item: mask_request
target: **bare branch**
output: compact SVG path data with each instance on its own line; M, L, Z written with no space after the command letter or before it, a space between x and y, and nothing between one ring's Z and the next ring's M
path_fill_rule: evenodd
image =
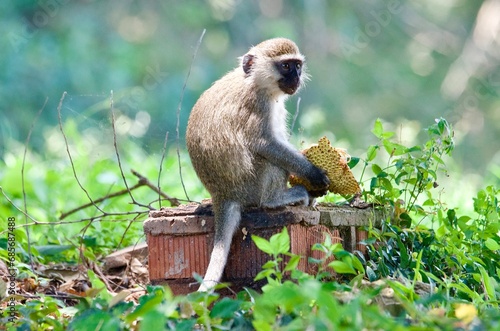
M113 144L118 163L119 169L128 194L129 194L131 199L133 203L136 203L131 191L132 191L129 187L123 171L120 155L118 151L117 140L116 130L115 123L114 106L113 91L111 91L110 94L110 104L111 120L113 136Z
M140 174L136 171L132 169L131 170L131 171L135 176L139 178L140 182L147 186L157 193L162 197L170 202L172 206L176 206L180 205L179 199L171 197L165 193L161 191L161 189L152 183L145 177ZM152 209L152 207L149 208Z
M161 176L162 172L162 168L166 153L166 149L168 138L168 136L169 132L166 132L166 133L163 146L161 159L160 162L158 176L158 180L157 187L159 191L161 190L160 185ZM159 194L158 200L159 204L159 205L160 210L162 206L161 203L161 195Z
M2 187L0 185L0 190L2 193L2 194L6 199L14 208L20 212L26 217L32 220L33 222L34 223L25 224L24 226L40 224L44 222L42 222L38 221L26 212L16 205L14 203L7 195L4 191ZM7 232L7 230L0 232L0 234ZM23 226L17 226L14 228L19 228Z
M129 191L145 185L145 184L139 182L135 185L129 188L125 189L112 193L100 198L94 200L94 203L90 203L85 204L77 207L60 215L59 219L62 220L68 216L83 209L87 208L94 205L95 202L96 204L104 201L108 199L112 198L129 193Z
M104 211L100 209L100 207L96 205L90 196L88 192L81 183L77 175L74 163L69 148L69 146L66 135L65 135L62 123L62 118L61 111L64 100L67 94L66 90L62 96L60 100L59 104L57 108L59 125L61 133L62 133L65 143L66 149L70 162L72 168L73 174L79 186L84 192L89 200L100 212L104 213Z
M120 248L125 238L126 234L134 222L139 218L140 214L138 214L130 221L123 234L116 248Z
M108 280L96 263L92 263L92 268L93 270L101 280L105 284L108 291L112 293L115 293L113 289L109 283Z

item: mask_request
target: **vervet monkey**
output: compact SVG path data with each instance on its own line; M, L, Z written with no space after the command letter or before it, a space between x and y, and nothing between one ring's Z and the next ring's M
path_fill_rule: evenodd
M284 103L288 96L293 94L302 86L307 75L304 71L304 57L294 42L283 37L265 41L251 48L240 60L240 65L217 81L201 95L191 111L186 134L188 152L197 175L211 195L215 220L215 230L214 243L209 265L199 290L206 291L213 288L221 278L225 267L233 235L239 224L241 216L241 210L246 207L255 207L275 208L291 204L301 204L308 205L310 197L303 186L287 187L288 174L293 173L310 181L319 190L328 188L329 180L324 171L313 165L288 142L287 115Z

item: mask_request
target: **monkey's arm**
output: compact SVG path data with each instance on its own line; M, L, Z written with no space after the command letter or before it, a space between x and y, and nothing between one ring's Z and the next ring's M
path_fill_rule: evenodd
M269 138L258 142L256 149L258 154L266 159L271 163L279 167L304 178L308 179L312 186L320 189L328 187L330 183L325 171L315 166L289 144L280 142L275 139Z

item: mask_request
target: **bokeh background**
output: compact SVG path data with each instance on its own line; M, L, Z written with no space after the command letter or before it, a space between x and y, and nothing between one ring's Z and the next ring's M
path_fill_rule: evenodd
M58 124L57 107L63 92L67 92L62 108L63 120L72 119L84 139L93 140L95 145L109 138L110 102L117 115L117 130L121 137L132 139L142 146L146 156L159 154L168 131L168 147L178 145L175 139L178 111L180 146L184 148L184 133L190 109L204 89L233 67L250 46L268 38L281 36L293 39L305 54L312 79L300 94L299 119L293 130L295 143L316 141L324 133L339 146L346 147L352 155L361 156L369 145L376 141L370 131L376 118L382 119L386 128L395 131L399 142L411 146L423 133L423 129L440 117L446 118L455 128L456 147L451 165L455 172L454 180L459 182L466 177L475 182L500 182L500 1L434 0L308 1L245 1L237 0L179 1L5 0L0 3L0 156L13 152L13 141L24 142L38 111L44 109L32 133L30 147L44 155L64 150L59 137L52 133ZM288 110L293 114L299 105L295 96L288 101ZM204 28L206 32L194 59L197 44Z

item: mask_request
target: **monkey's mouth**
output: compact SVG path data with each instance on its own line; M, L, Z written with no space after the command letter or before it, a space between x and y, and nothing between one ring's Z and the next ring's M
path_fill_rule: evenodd
M295 93L297 91L297 87L289 87L291 88L286 88L282 91L285 92L287 94L291 95Z
M294 94L297 90L300 84L300 81L298 80L299 79L291 81L282 79L278 81L278 85L281 90L285 93L290 95Z

